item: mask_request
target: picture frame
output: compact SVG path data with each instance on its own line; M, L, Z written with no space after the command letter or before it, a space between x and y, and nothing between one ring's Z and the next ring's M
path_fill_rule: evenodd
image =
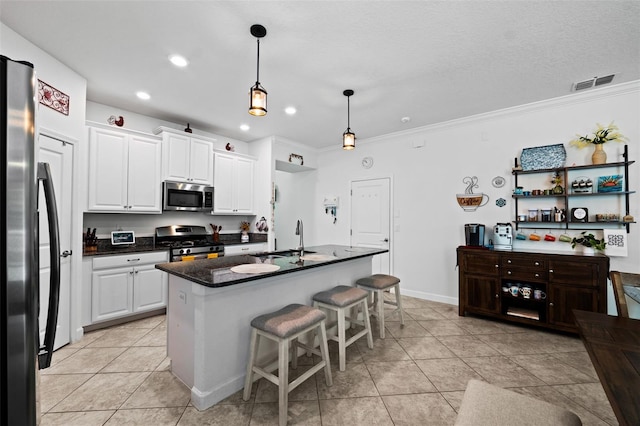
M623 188L623 175L610 175L608 176L602 176L598 177L597 190L598 194L599 193L622 192Z
M128 245L135 244L135 236L134 231L112 231L111 234L111 245Z

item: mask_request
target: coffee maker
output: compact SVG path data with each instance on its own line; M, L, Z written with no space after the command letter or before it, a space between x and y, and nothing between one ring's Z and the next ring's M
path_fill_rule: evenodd
M465 224L465 242L467 246L477 246L481 247L484 246L485 225L481 224Z
M494 228L494 235L493 237L494 249L499 250L512 250L513 242L513 229L511 223L497 223Z

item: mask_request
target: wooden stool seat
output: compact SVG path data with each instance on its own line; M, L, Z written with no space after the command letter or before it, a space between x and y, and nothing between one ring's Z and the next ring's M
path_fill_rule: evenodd
M357 340L366 335L369 349L373 349L373 342L370 323L367 299L369 294L367 291L358 288L341 285L327 291L319 292L313 296L314 307L320 308L336 312L337 320L337 335L332 335L327 338L338 342L339 350L339 367L340 371L346 370L346 348ZM346 321L348 320L353 324L361 325L365 328L346 340ZM357 320L357 310L355 317L350 315L347 317L346 313L357 307L361 307L363 314L363 321ZM327 328L332 328L333 324L327 326Z
M370 276L361 278L356 281L356 286L370 292L373 296L373 303L376 308L371 314L377 317L380 330L380 338L385 339L385 327L384 304L396 306L396 308L391 314L399 313L401 324L404 327L404 318L400 293L400 279L391 275L381 274L375 274ZM384 299L384 292L394 287L395 298L395 302Z
M299 304L291 304L277 311L258 316L251 321L252 330L250 345L250 352L243 395L243 399L247 401L250 397L254 374L263 377L279 387L279 424L283 426L287 424L288 408L288 394L294 389L321 369L324 369L327 386L332 386L332 379L328 351L326 331L326 314L317 308ZM301 347L320 356L322 360L290 383L288 379L288 367L290 358L293 369L297 367L297 347ZM256 365L259 343L259 337L265 337L278 343L278 358L274 363L261 367ZM320 330L318 334L320 350L316 350L313 344L313 339L308 346L298 341L298 337L316 329ZM271 373L277 367L278 377ZM290 356L290 348L294 354Z

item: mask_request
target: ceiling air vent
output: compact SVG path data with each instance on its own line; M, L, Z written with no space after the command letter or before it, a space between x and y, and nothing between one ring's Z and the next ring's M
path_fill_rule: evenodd
M586 89L593 87L596 78L592 78L592 79L574 83L574 90L576 91Z
M615 75L616 74L612 74L607 76L601 77L597 77L595 81L595 86L611 83Z
M574 91L582 90L606 84L611 83L616 74L612 74L602 77L594 77L590 79L574 83L573 87Z

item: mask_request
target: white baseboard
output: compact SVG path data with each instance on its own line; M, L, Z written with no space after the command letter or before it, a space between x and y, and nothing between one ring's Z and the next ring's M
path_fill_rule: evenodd
M436 294L425 292L415 291L403 288L401 288L401 294L404 295L421 299L439 302L457 306L458 304L458 298L454 297L444 296Z

